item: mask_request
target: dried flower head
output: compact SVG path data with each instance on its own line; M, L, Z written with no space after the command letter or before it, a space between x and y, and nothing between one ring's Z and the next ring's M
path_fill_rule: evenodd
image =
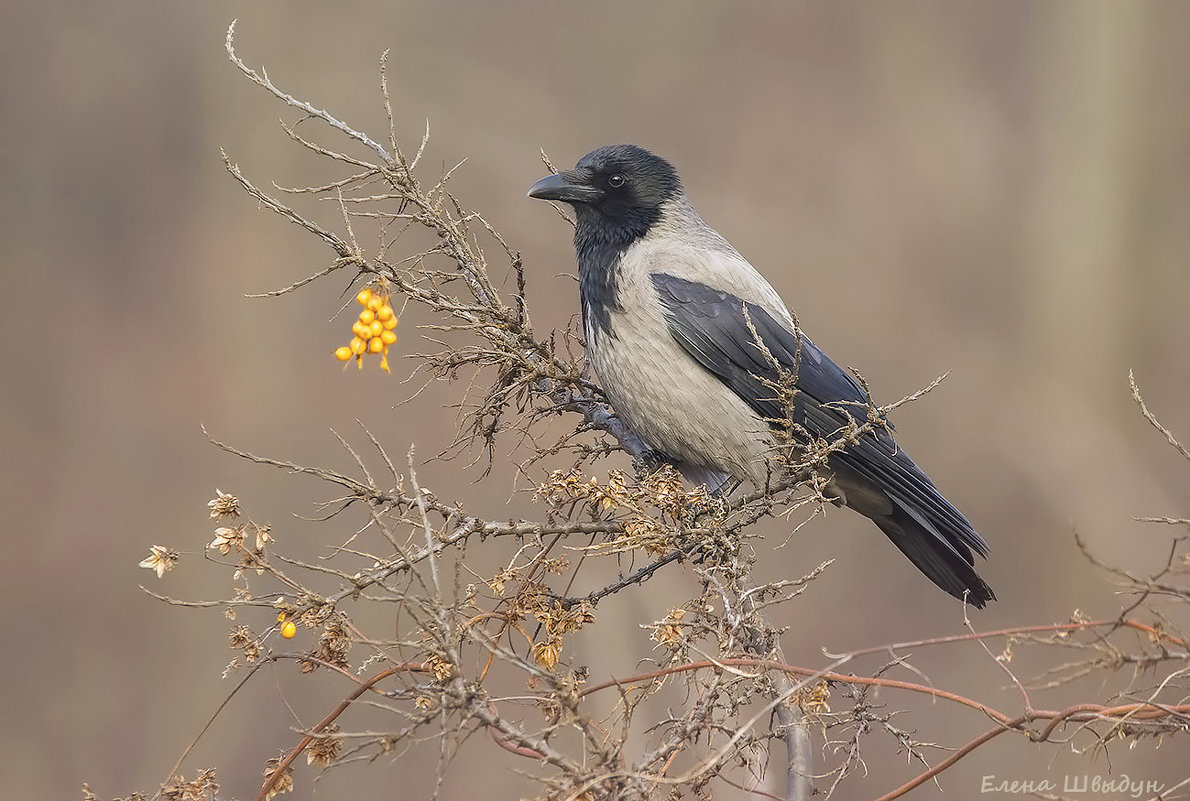
M787 702L791 705L798 706L809 718L813 719L830 712L829 704L830 692L829 684L824 680L820 680L811 687L802 687L793 694Z
M291 765L282 772L277 772L284 757L275 757L267 760L263 773L265 781L269 783L269 789L265 796L266 800L278 795L292 791L294 787Z
M559 557L547 560L544 564L545 569L549 572L557 574L565 573L570 568L571 560L566 557Z
M592 499L600 511L606 512L614 508L626 505L630 502L631 496L627 486L627 477L622 471L613 470L609 472L607 484L600 488L594 488L591 493Z
M244 538L242 527L238 525L233 527L221 527L216 529L214 540L207 547L213 550L218 550L221 554L226 555L230 553L233 548L237 548L241 546Z
M503 595L507 582L514 580L517 576L519 572L514 569L502 568L487 582L492 591L499 595Z
M170 801L208 801L218 796L219 786L216 780L216 771L212 769L206 769L199 772L193 781L187 781L181 776L174 776L162 786L161 797Z
M682 491L682 479L679 473L669 465L665 465L645 478L640 488L649 496L649 501L658 508L667 511L678 514L684 511L690 499Z
M533 658L539 665L552 672L558 663L562 646L562 638L559 636L555 636L541 642L537 643L533 646L532 653Z
M338 725L333 723L326 726L320 733L318 737L314 738L306 750L307 764L326 768L337 760L341 749L342 741L336 734L341 730Z
M684 644L684 637L681 622L686 614L686 609L680 607L671 609L667 617L652 626L653 631L651 638L659 644L668 648L674 648Z
M229 647L242 651L246 660L251 663L257 661L261 653L259 640L248 626L239 626L232 630L229 636Z
M233 518L239 516L239 500L233 495L216 489L216 497L208 502L208 506L210 510L210 518L214 519Z
M179 559L178 553L163 546L153 545L150 549L150 554L144 559L139 562L139 567L154 570L159 578L175 567Z
M651 554L661 555L671 548L671 539L666 534L662 526L656 521L648 517L638 516L628 521L624 527L624 534L617 543L617 547L626 550L639 548Z
M432 654L424 661L424 668L433 674L436 681L441 682L447 681L455 675L455 670L453 665L447 660L436 654Z
M537 619L544 624L548 633L553 634L562 634L579 630L585 625L595 620L594 609L590 604L585 601L567 609L561 603L555 603L551 607L539 609L536 614Z

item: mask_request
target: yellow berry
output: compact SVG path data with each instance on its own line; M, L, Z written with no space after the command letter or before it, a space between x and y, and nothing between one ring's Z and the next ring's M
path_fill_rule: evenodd
M336 359L340 361L346 361L350 359L353 354L351 348L347 346L343 346L336 349L334 353Z
M366 306L373 297L373 291L369 288L364 288L356 295L356 301L361 305Z
M385 298L375 295L369 299L366 305L369 310L375 311L387 304Z
M366 343L361 338L357 337L352 339L348 346L352 354L362 354L366 349Z
M390 319L394 316L394 311L391 306L385 305L375 311L375 318L384 321Z
M369 327L369 333L370 337L378 337L384 329L382 323L374 320Z
M296 626L293 621L285 621L281 627L281 635L286 639L292 639L296 634Z
M397 335L392 331L386 330L381 332L380 337L381 341L386 345L393 345L397 340Z
M369 324L377 319L377 314L370 309L365 308L359 315L359 321L365 324Z
M361 321L356 321L352 326L352 331L357 337L364 338L368 338L370 335L370 325Z
M368 351L371 353L379 353L383 351L384 347L384 343L380 337L376 337L369 340L368 345Z
M382 327L387 330L391 330L396 328L398 324L398 320L394 315L392 318L386 319L382 321Z

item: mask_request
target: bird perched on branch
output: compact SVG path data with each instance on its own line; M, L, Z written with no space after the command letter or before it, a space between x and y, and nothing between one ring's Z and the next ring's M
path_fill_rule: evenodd
M764 488L771 473L781 429L829 441L865 422L868 429L828 457L825 495L871 519L924 575L945 591L980 608L996 596L974 569L972 551L986 557L988 546L963 515L938 490L924 472L895 444L887 425L868 416L873 407L864 388L801 333L775 290L728 242L698 216L670 162L633 144L601 147L581 158L574 169L545 177L530 187L529 197L567 203L573 207L582 314L589 358L616 413L638 436L691 479L712 489L745 480ZM781 393L782 379L794 379L793 392Z

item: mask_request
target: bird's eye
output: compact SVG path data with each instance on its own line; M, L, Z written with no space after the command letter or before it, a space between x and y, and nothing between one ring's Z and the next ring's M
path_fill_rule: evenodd
M609 186L616 188L622 187L625 182L624 176L620 174L613 174L608 179Z

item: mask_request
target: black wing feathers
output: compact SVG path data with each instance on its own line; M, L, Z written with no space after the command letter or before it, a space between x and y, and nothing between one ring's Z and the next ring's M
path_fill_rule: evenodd
M979 607L994 597L991 590L974 572L971 549L986 557L988 546L961 513L943 497L927 476L898 448L887 430L879 429L833 457L831 466L882 490L894 504L894 514L874 521L925 574L947 591L961 598L963 589L970 590L969 600ZM799 345L794 333L761 308L731 294L663 273L654 273L651 279L667 314L668 327L673 337L687 352L765 419L783 419L786 413L768 383L777 380L777 373L756 343L756 336L783 368L793 370ZM849 423L848 413L861 421L867 419L868 397L855 378L840 368L807 338L802 336L793 419L816 436L830 439Z

